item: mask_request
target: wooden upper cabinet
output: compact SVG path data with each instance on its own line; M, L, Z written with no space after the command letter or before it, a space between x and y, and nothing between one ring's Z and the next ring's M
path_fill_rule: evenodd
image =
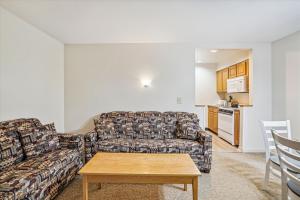
M216 72L216 77L217 81L216 86L216 91L220 93L227 92L227 81L228 79L237 77L242 76L248 76L249 74L249 61L248 59L246 60L241 62L237 64L223 69ZM249 86L249 79L247 79L247 83Z
M222 78L223 74L222 76L222 71L217 71L216 74L217 82L216 86L217 92L223 92L223 88L222 84L223 84Z
M229 69L229 78L235 78L237 75L237 65L232 65L234 66L230 66Z
M248 75L249 67L249 61L248 59L244 61L237 64L237 71L236 69L237 76L243 76Z
M227 92L227 83L229 71L228 68L226 68L222 70L222 90L223 92Z

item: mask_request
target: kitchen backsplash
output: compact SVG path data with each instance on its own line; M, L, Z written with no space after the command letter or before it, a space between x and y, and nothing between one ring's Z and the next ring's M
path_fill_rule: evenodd
M229 100L229 96L232 96L234 100L236 100L240 103L238 104L251 105L252 103L252 102L250 98L249 93L239 93L227 94L226 92L225 96L226 100Z

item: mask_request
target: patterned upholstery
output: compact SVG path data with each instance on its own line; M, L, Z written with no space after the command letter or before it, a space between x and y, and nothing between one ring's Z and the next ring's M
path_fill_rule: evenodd
M97 150L103 152L133 152L133 146L132 139L118 138L114 138L116 139L100 140L98 141L97 145Z
M165 153L167 152L167 148L165 143L164 140L150 139L135 139L133 142L134 146L133 148L133 152L144 153Z
M45 130L48 130L56 132L55 124L54 123L50 123L43 126L47 129Z
M5 121L0 122L0 130L5 132L7 130L22 130L34 128L43 126L39 120L35 118L22 118L18 119Z
M50 130L45 129L45 127L37 127L39 128L34 128L29 130L25 130L19 131L22 145L27 158L29 158L37 156L56 149L59 148L59 139L56 133Z
M94 155L96 154L97 150L97 132L93 131L89 132L84 135L84 147L85 153L84 151L85 157L85 162L89 161L93 156ZM99 140L102 141L104 140Z
M43 188L48 187L50 182L50 177L49 172L48 170L44 170L32 169L26 170L10 169L12 170L7 170L0 173L0 190L3 194L3 196L7 196L11 198L12 199L25 199L27 195L35 192L38 188L43 187Z
M199 123L195 123L192 119L188 118L181 118L183 119L179 119L177 125L177 130L176 134L178 138L185 139L196 140L199 136L197 135L200 128Z
M209 172L211 168L212 151L211 150L212 147L211 136L200 128L199 124L199 120L196 114L184 112L163 112L163 113L154 111L140 112L129 112L120 111L116 112L102 113L94 119L95 127L95 131L90 132L85 134L84 138L85 142L85 158L87 162L97 151L108 152L129 152L152 153L189 153L195 163L202 172Z
M7 146L7 144L12 142L17 146L10 149L17 149L23 143L17 142L11 138L15 139L20 137L21 135L27 138L24 144L30 146L28 141L36 142L38 138L48 137L51 131L52 135L51 138L56 138L55 142L59 140L61 144L61 148L50 149L53 151L43 151L49 147L49 145L43 146L41 148L43 153L36 154L34 158L28 158L24 160L25 156L13 162L12 166L6 166L5 170L0 171L0 200L19 200L23 199L46 200L54 199L57 195L76 175L83 164L82 159L83 151L83 136L67 134L62 134L52 133L55 129L54 124L48 125L46 129L37 119L18 119L4 122L0 122L0 147ZM31 131L40 129L48 136L40 136ZM26 149L25 146L21 146L22 148Z
M61 133L57 133L57 135L59 139L59 143L62 148L73 149L74 149L79 152L80 152L80 156L82 161L85 162L84 151L84 136L81 134L71 134Z
M0 171L4 170L9 167L22 161L24 157L23 150L20 143L19 136L17 131L8 131L0 133Z

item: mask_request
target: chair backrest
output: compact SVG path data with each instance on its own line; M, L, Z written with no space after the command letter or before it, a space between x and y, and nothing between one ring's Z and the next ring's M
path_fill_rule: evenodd
M298 176L300 173L300 142L295 140L289 139L285 137L280 135L276 130L271 130L279 157L280 165L282 173L282 177L285 179L288 178L289 180L293 180L297 185L300 189L300 178L299 180Z
M269 160L270 156L275 154L276 156L277 154L276 149L274 141L271 130L276 130L279 135L280 133L280 135L288 138L291 139L291 130L290 121L288 120L284 121L261 121L261 127L264 140L266 156L266 160Z

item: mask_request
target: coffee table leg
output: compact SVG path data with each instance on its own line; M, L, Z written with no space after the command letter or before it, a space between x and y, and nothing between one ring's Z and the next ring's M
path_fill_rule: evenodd
M88 185L87 176L83 175L83 200L88 200Z
M98 183L98 189L100 190L102 187L101 183Z
M194 176L192 185L193 189L193 200L198 200L198 177L195 177Z
M184 184L184 191L187 191L187 184Z

